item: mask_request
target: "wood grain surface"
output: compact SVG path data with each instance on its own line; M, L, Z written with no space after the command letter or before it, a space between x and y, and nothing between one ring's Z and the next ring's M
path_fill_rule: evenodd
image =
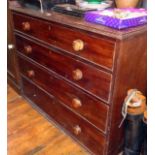
M38 80L34 80L34 78L27 78L32 81L37 85L40 86L50 94L54 96L69 108L76 113L86 119L94 125L99 128L105 133L107 132L107 124L109 107L103 102L100 101L85 93L79 89L75 87L74 87L61 79L56 78L54 74L53 76L51 73L49 80L47 79L43 80L46 81L47 81L47 83L45 82L40 84ZM81 106L79 107L75 107L73 101L74 99L78 99L81 103ZM32 87L30 87L30 88L27 92L30 94ZM23 84L24 87L28 87L27 84ZM46 78L49 75L45 74L43 75L47 75ZM40 99L42 97L38 95ZM35 74L36 76L36 72L35 70Z
M145 32L148 26L144 25L136 27L128 28L129 29L118 30L114 29L101 25L87 22L80 18L77 18L72 16L64 15L66 14L57 13L53 11L48 11L48 14L46 11L43 13L40 12L32 9L22 8L11 6L10 5L10 9L15 11L21 13L33 16L34 17L39 18L50 21L56 22L62 24L64 24L69 27L79 28L82 30L86 31L90 33L91 32L95 32L95 33L103 36L110 37L116 39L123 39L131 37L134 35L140 34L141 32Z
M61 77L68 81L74 85L79 87L91 94L106 102L110 101L109 100L109 98L111 79L112 78L111 74L106 73L96 69L90 66L82 64L83 63L76 63L76 61L69 61L69 59L68 58L68 62L64 61L65 57L61 57L63 58L59 61L61 63L56 62L56 59L50 60L52 61L49 60L50 65L55 67L51 68L55 71L56 70L59 74L56 75L62 75ZM49 83L52 82L50 74L51 74L51 72L47 72L45 71L47 70L38 68L38 64L34 63L32 63L26 59L23 59L23 56L20 55L19 60L20 69L21 73L28 77L30 77L27 73L28 71L32 70L35 72L35 76L31 77L37 84L43 85L45 82L49 88ZM73 72L77 70L78 69L82 72L83 76L80 80L74 80L73 77ZM41 59L46 61L47 59L48 58L44 59ZM69 62L75 62L75 64L71 63ZM100 82L101 80L102 82L102 83Z
M9 86L8 87L8 155L89 155L89 153L85 151L78 145L74 142L67 136L59 130L52 124L50 123L42 116L36 111L20 96Z
M87 59L99 65L107 67L108 69L112 69L113 65L114 54L115 40L111 39L107 39L106 37L99 37L95 34L89 34L78 29L69 28L59 24L51 22L44 21L39 19L33 18L29 16L24 16L20 14L14 14L13 12L14 26L15 30L23 33L30 36L40 40L45 41L50 44L56 47L69 52L70 53L77 55L82 58ZM29 30L25 30L24 26L23 28L23 23L29 23ZM79 40L81 44L82 42L82 47L80 43L79 45ZM81 46L81 48L80 49L77 47Z
M136 88L145 93L146 91L146 25L122 30L116 30L99 25L86 22L81 19L52 12L47 16L46 12L41 14L37 11L12 7L14 18L14 33L17 35L28 39L26 47L27 51L30 55L24 55L21 47L17 46L21 53L18 51L19 60L22 77L29 81L31 83L22 85L23 95L27 98L30 103L34 103L34 107L38 105L41 109L38 108L43 115L49 115L53 121L60 125L60 129L64 130L69 135L77 140L82 145L96 155L115 155L119 153L123 146L123 125L120 129L118 126L122 119L121 111L124 98L128 89ZM101 111L105 111L96 106L91 105L91 109L78 111L79 110L73 111L69 105L67 99L76 92L76 88L86 94L84 100L92 98L102 101L109 104L109 107L107 119L103 117ZM94 116L90 115L90 111L94 107L100 114ZM105 131L107 130L106 137L104 137L96 127L101 128ZM68 98L66 92L73 86L71 90ZM107 120L107 127L105 130L104 121ZM37 145L36 150L42 149L40 145ZM32 154L33 152L33 148L27 153ZM17 45L21 44L18 38ZM55 155L56 153L50 152L50 154ZM68 88L66 83L70 84ZM48 49L52 49L49 53ZM53 104L53 108L51 108L51 104ZM104 118L103 121L102 123L101 118ZM85 104L87 102L80 102ZM94 52L92 55L92 49ZM52 94L54 96L50 98ZM100 119L95 119L99 117Z
M16 51L15 44L15 39L13 33L13 28L12 13L9 8L7 11L7 16L8 20L7 25L7 79L9 84L13 86L19 93L20 91L19 72L18 67Z

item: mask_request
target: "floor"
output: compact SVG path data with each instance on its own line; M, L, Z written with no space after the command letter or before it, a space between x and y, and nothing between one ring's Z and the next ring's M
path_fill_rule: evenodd
M20 96L9 86L8 87L8 155L90 155L87 152L71 139L62 132L56 128L53 124L49 123L46 119L31 107L27 102L27 101Z

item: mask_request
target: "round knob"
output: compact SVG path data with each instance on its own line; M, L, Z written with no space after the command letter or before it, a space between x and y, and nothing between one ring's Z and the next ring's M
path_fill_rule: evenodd
M79 135L81 133L81 129L79 125L75 125L77 126L73 127L73 130L75 135Z
M28 72L27 70L28 77L32 78L33 77L35 76L35 72L33 70L29 70Z
M78 108L82 106L82 105L81 101L77 98L75 98L72 100L72 104L74 108Z
M32 53L32 48L29 44L28 46L24 46L24 50L26 54Z
M33 97L36 97L38 95L34 94L33 93Z
M28 22L23 22L22 25L22 29L25 31L29 31L31 27L30 28L30 23Z
M82 71L80 69L76 69L72 72L72 76L74 80L78 81L78 80L82 79L83 75Z
M12 44L8 44L8 49L10 50L14 49L15 46Z
M72 45L74 50L76 51L80 51L84 49L84 42L82 40L78 39L76 40L74 40Z

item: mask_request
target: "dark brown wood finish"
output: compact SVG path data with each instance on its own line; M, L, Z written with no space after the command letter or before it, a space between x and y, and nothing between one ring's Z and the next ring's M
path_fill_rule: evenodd
M18 13L41 19L52 22L56 22L57 23L65 25L63 26L68 26L73 29L75 28L89 32L89 33L94 32L99 35L103 37L105 37L122 40L123 39L131 37L134 35L136 35L141 34L141 33L146 31L146 25L139 26L121 30L113 29L102 25L96 24L91 23L87 22L80 18L76 18L72 16L70 16L52 11L50 11L42 13L39 11L34 10L25 8L19 8L12 6L10 6L10 9L17 13Z
M52 16L47 16L46 12L42 14L39 12L32 10L12 7L14 17L15 31L19 55L20 67L23 78L23 84L24 96L28 98L36 104L47 113L61 126L67 129L68 133L77 137L82 133L78 139L85 147L96 155L114 155L118 153L122 147L123 141L123 125L120 129L118 126L122 119L121 110L124 98L128 89L136 88L145 93L146 89L146 25L122 30L116 30L99 25L85 22L81 19L53 12L49 12ZM59 103L49 105L54 109L47 108L50 106L45 106L46 103L54 101L53 100ZM38 95L33 97L31 93L31 88ZM90 142L92 138L95 142ZM104 100L109 101L107 104ZM51 93L54 97L51 98ZM30 82L24 82L28 80Z
M101 155L103 154L104 146L105 142L105 138L102 133L97 130L92 126L73 113L61 104L53 97L48 95L44 92L37 88L36 86L29 82L25 79L23 79L23 86L24 84L23 90L25 95L32 101L42 109L54 120L65 129L75 138L80 141L80 143L84 144L86 147L90 148L91 151L96 154Z
M49 43L55 46L64 50L72 53L75 54L80 57L95 63L108 69L112 70L113 65L114 53L114 49L115 43L114 41L109 39L109 40L102 38L96 37L94 33L94 35L90 35L86 33L82 32L78 30L74 30L60 25L60 24L44 22L38 19L32 18L25 16L17 14L13 14L14 19L15 23L15 29L21 32L25 33L38 39L40 39ZM28 30L23 27L26 26L27 24ZM94 44L94 39L96 43L97 42L98 43Z
M107 154L111 155L113 153L119 149L118 145L118 141L123 141L122 136L123 138L123 128L118 128L119 125L122 118L121 114L121 110L124 99L126 95L127 90L135 88L139 90L145 94L146 96L147 84L146 78L147 79L146 74L147 70L146 61L146 56L147 46L146 48L147 37L146 32L133 38L124 40L125 41L121 42L118 41L118 45L120 49L118 58L117 67L115 75L116 76L115 80L114 93L114 97L113 97L111 102L112 102L111 115L109 141L109 146ZM126 67L121 67L124 66Z
M110 89L111 79L111 75L107 73L97 69L91 66L66 56L49 49L43 47L33 43L32 41L29 41L20 37L16 36L17 44L17 50L36 61L37 62L59 74L75 83L77 85L85 89L91 93L103 99L108 102ZM31 47L32 51L30 51L32 52L27 54L27 51L24 49L27 47ZM99 82L102 81L102 83Z
M7 13L8 18L7 29L7 42L8 46L7 51L7 78L10 85L18 92L20 92L19 79L19 72L17 62L16 52L15 45L14 37L13 32L12 14L12 13L8 8L8 15Z
M56 75L49 73L46 71L27 61L21 58L20 57L19 62L20 66L24 66L25 67L21 67L21 73L31 80L35 82L38 85L51 94L55 96L64 103L68 106L74 111L78 113L91 122L96 126L106 133L107 126L108 106L104 105L105 104L95 99L83 92L69 84L62 79L57 77ZM82 104L79 106L77 105L78 100ZM34 72L32 75L32 71ZM96 109L93 108L95 107Z

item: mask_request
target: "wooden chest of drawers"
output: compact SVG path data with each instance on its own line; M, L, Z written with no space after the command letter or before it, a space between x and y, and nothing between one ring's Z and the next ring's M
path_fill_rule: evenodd
M20 67L20 71L23 95L31 103L45 115L54 122L69 135L77 141L92 154L99 155L117 155L122 147L123 141L123 126L118 128L121 118L121 108L127 90L131 88L136 88L145 93L146 87L146 27L143 26L122 31L113 30L105 27L84 22L80 19L51 12L51 17L47 16L36 11L19 8L12 8L14 24L14 32L16 40L16 45L18 56L18 62Z

